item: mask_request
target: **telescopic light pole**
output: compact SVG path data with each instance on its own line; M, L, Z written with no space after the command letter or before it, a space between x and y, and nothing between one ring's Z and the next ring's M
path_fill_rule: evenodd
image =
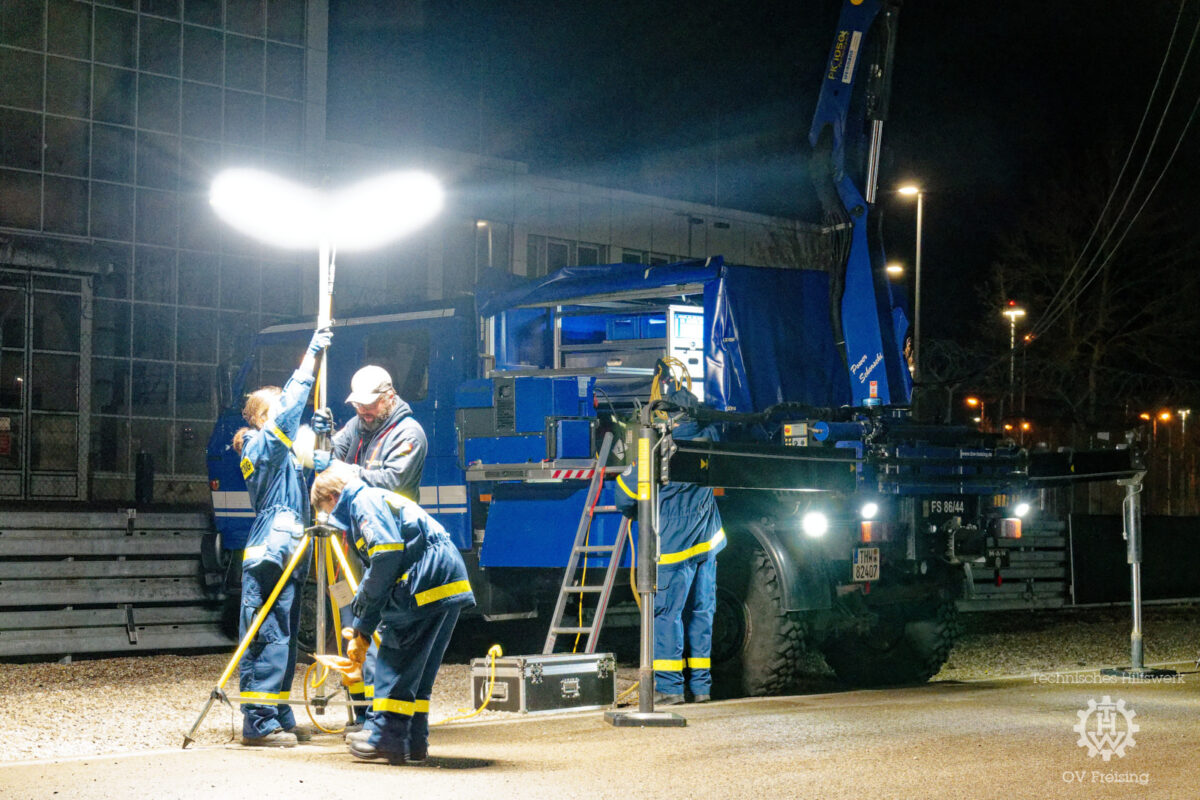
M439 182L422 172L393 172L370 178L334 192L320 192L272 174L250 168L235 168L218 173L211 187L210 202L218 216L234 228L265 243L285 249L318 251L318 329L331 326L336 249L365 250L377 248L413 231L431 220L442 209L443 193ZM317 588L316 645L318 654L324 654L326 624L325 603L325 557L315 557ZM321 353L316 406L323 409L327 404L327 351Z

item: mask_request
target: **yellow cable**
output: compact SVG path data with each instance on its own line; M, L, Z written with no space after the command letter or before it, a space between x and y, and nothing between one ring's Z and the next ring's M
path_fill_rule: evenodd
M625 698L639 689L639 684L636 683L618 695L613 705L617 705Z
M661 370L656 371L651 387L650 398L651 402L662 399L661 384L665 381L670 381L677 384L683 384L690 393L692 389L692 379L685 364L680 360L670 356L664 356L661 360L667 366L668 372L665 376ZM654 413L661 419L669 418L667 412L659 410Z
M480 707L469 713L444 719L434 723L430 727L473 718L486 709L492 697L495 679L496 659L504 655L500 644L493 644L487 652L490 663L489 681L485 697Z
M318 721L313 713L311 700L309 696L309 688L315 689L321 685L328 676L329 668L315 661L306 670L304 678L304 691L305 709L314 726L322 732L334 734L344 732L344 725L340 728L326 728ZM324 670L320 675L319 680L313 680L311 676L316 667L320 667Z

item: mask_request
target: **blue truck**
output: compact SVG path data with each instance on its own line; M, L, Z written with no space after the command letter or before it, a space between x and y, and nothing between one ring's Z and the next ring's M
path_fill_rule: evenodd
M956 603L972 570L1002 567L1039 487L1092 476L1109 480L1137 469L1133 453L1033 454L996 435L914 419L907 310L886 281L882 248L869 225L898 1L846 0L810 135L836 263L811 269L726 265L720 257L664 265L618 264L566 267L546 277L456 300L339 318L329 358L328 393L339 425L353 413L344 403L351 374L364 363L383 365L427 432L429 444L419 502L443 524L465 556L484 620L525 619L545 631L588 499L588 479L597 468L619 465L633 446L640 412L665 364L701 401L695 414L724 428L721 442L672 442L670 414L661 425L666 444L654 451L662 477L711 486L718 497L729 546L720 556L712 664L717 692L754 695L786 692L799 676L806 650L817 650L840 679L855 686L924 681L941 669L959 632ZM224 550L237 554L254 515L229 440L241 422L236 402L221 413L209 443L208 460L215 518ZM312 330L311 319L262 330L233 385L233 399L263 384L283 385ZM619 535L619 517L596 518L589 535L592 546L613 543ZM864 117L850 126L851 90L863 69L868 76ZM866 153L864 171L847 167L848 151ZM607 464L597 463L602 440L614 441ZM613 595L616 605L633 600L627 584ZM611 504L612 481L596 502Z
M955 604L964 584L964 563L978 564L1020 532L1019 518L1029 504L1031 456L1012 443L964 427L920 424L901 405L852 401L852 380L832 332L829 275L822 271L734 266L715 258L656 266L618 264L567 268L507 291L481 292L473 299L338 319L329 359L330 398L339 425L354 412L342 402L353 371L366 362L384 366L428 433L429 446L419 500L446 528L468 561L482 617L491 620L527 618L544 627L570 553L600 442L607 432L617 442L608 464L617 465L632 447L637 415L664 360L680 366L711 420L726 429L721 443L678 441L662 463L670 479L702 483L716 489L730 546L721 556L713 668L725 691L755 694L785 691L798 675L805 648L817 648L840 678L857 685L925 680L941 668L959 631ZM244 544L253 514L229 440L241 421L236 404L223 411L210 439L208 457L215 518L224 549L235 552ZM262 330L233 388L233 396L287 378L311 331L311 320ZM590 533L596 546L616 540L620 518L597 518ZM611 503L612 481L598 502Z

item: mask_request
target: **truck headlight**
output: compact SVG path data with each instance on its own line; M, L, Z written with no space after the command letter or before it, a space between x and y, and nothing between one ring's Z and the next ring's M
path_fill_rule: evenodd
M1029 515L1031 508L1030 503L1022 501L1017 503L1013 508L1013 514L1017 517L1022 519Z
M828 518L824 513L817 511L809 511L803 516L801 526L805 535L811 538L819 538L825 535L828 529Z
M870 520L875 518L879 511L879 507L877 503L873 502L865 502L860 509L860 517L865 520Z

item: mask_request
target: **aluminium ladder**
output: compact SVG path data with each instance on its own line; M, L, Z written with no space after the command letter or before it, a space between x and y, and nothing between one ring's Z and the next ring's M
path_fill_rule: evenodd
M543 650L543 654L553 654L558 635L587 635L584 653L594 653L630 529L630 519L623 518L614 543L610 545L589 545L589 536L592 522L597 514L620 514L615 505L598 506L597 502L606 476L610 470L615 474L621 471L621 467L606 467L612 443L612 433L605 434L593 468L585 502ZM587 596L595 596L596 602L590 622L586 618L569 626L564 618L569 598L577 597L580 608ZM609 560L600 584L584 584L588 559L606 555Z

